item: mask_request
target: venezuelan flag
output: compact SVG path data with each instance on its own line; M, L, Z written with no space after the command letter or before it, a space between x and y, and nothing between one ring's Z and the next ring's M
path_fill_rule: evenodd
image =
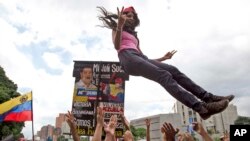
M19 122L26 121L32 121L32 93L30 92L26 94L25 94L10 100L1 104L0 105L0 122L5 121L15 121Z

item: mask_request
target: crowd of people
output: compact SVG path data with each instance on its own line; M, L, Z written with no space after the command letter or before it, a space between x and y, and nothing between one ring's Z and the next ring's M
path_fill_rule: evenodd
M97 113L96 118L97 122L94 134L91 141L117 141L115 134L116 127L117 123L117 117L116 115L112 115L108 123L104 123L104 112L102 108L103 107L97 107ZM192 135L188 132L182 132L177 128L175 129L172 124L166 121L161 127L162 138L163 140L161 141L195 141L195 140ZM80 137L77 132L77 126L75 122L74 123L74 118L73 114L69 111L68 112L65 116L66 116L66 120L70 128L72 136L74 141L80 141ZM213 140L208 133L204 128L200 122L193 122L192 125L193 130L197 133L202 137L204 141L213 141ZM121 139L124 141L134 141L134 138L132 133L130 129L130 124L129 122L123 114L122 119L122 121L124 125L124 133ZM146 130L146 141L150 141L150 128L151 122L150 118L145 120ZM230 134L226 133L219 139L222 141L229 141L229 135ZM105 138L104 140L102 139L103 131L104 129L105 134Z

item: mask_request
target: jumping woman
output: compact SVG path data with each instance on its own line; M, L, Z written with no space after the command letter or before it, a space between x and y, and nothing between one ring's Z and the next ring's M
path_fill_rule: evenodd
M217 113L219 113L226 109L229 103L234 97L234 95L223 96L219 96L211 94L195 83L183 73L179 71L176 67L162 62L167 59L171 59L176 52L175 50L167 53L162 57L158 59L150 59L142 53L139 44L139 40L137 36L135 29L140 23L138 16L134 8L132 6L127 8L122 7L121 11L117 7L117 14L109 13L104 7L99 7L101 14L99 18L103 23L103 27L106 27L112 30L112 38L114 46L117 51L120 63L123 67L124 71L130 75L137 76L141 76L148 79L156 82L163 86L168 93L188 107L199 113L202 119L206 120L211 116Z

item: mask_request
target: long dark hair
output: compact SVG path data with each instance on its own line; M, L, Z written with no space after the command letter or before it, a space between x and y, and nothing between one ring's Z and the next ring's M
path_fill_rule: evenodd
M104 27L114 30L118 27L117 26L118 15L107 11L104 7L97 7L100 11L102 15L100 15L98 16L99 20L101 20L103 23L104 24L100 27ZM138 41L138 45L137 47L140 51L141 52L139 45L139 40L137 36L137 32L135 31L135 27L139 26L140 22L140 21L136 12L133 11L134 17L134 21L133 25L127 25L125 24L123 28L123 30L135 36L135 37ZM124 14L126 14L129 12L124 12Z
M101 20L103 22L103 26L100 27L104 27L114 30L117 28L117 23L118 15L107 11L104 7L97 7L100 11L102 15L100 15L98 16L99 20ZM134 16L134 23L133 25L129 25L129 26L125 24L123 28L123 30L129 32L131 34L133 34L137 39L137 32L135 31L135 27L139 26L140 22L139 18L138 17L137 13L133 12ZM127 14L127 12L124 12L124 14Z

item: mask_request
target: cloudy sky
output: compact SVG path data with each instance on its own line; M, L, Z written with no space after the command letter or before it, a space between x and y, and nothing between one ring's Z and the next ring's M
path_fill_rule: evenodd
M134 5L142 24L137 29L141 47L144 53L150 58L157 58L174 49L178 51L171 60L164 62L174 65L200 85L212 93L220 95L235 94L236 98L231 102L237 106L239 115L250 116L249 104L250 98L250 29L250 0L159 0L155 1L149 0L35 0L14 0L8 1L0 0L0 65L4 68L6 75L18 85L18 91L22 93L32 90L34 97L34 121L35 133L44 125L55 125L55 117L71 109L74 80L72 76L74 60L95 61L118 61L117 54L112 45L110 30L98 27L102 23L97 19L98 13L97 6L102 6L115 13L117 7ZM130 81L126 82L125 115L131 120L139 117L171 112L175 99L168 94L160 85L140 77L130 77ZM26 126L23 131L27 138L31 138L31 122L26 122Z

